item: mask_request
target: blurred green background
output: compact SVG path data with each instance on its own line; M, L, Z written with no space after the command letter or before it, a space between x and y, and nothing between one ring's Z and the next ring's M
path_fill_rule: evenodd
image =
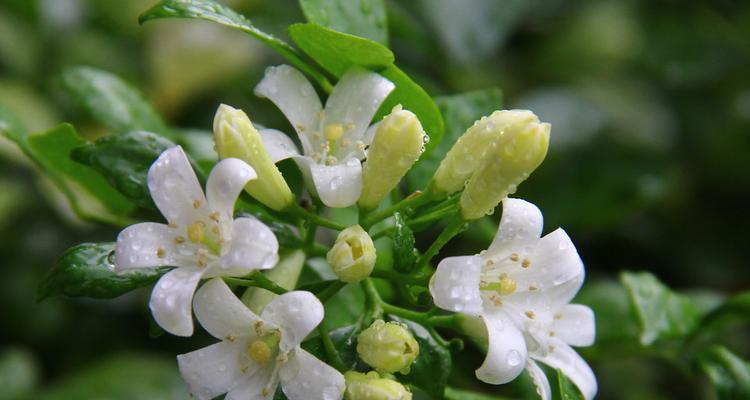
M750 1L425 0L421 1L387 1L390 42L397 64L434 96L495 87L501 88L504 108L528 108L553 125L549 157L516 194L538 204L545 214L547 232L560 225L569 232L586 264L588 277L581 300L598 307L626 307L623 293L615 283L620 270L649 270L673 288L689 293L704 308L750 286L746 229L750 224L750 166ZM77 221L60 197L9 140L0 139L0 399L82 399L105 390L112 399L186 398L185 390L177 374L174 356L212 342L206 335L192 338L149 337L148 290L141 290L109 301L59 298L36 302L36 284L65 249L83 241L112 241L119 229ZM277 109L251 95L265 68L283 60L248 36L206 22L179 20L138 25L137 16L155 2L151 0L1 0L0 5L0 102L35 132L68 120L88 139L107 133L60 89L59 75L66 66L87 65L111 71L138 87L173 126L207 129L220 102L243 108L253 120L278 127L285 123ZM599 318L599 345L583 351L599 377L601 399L707 398L712 394L704 379L649 353L608 345L608 338L633 337L623 320ZM286 25L305 20L296 1L234 0L226 3L251 18L262 30L284 37ZM494 228L485 220L457 239L445 254L479 251L487 246ZM457 359L456 384L490 392L494 389L467 379L482 357L471 348ZM750 337L746 329L734 328L723 337L736 354L750 356ZM518 396L522 391L510 387L501 393Z

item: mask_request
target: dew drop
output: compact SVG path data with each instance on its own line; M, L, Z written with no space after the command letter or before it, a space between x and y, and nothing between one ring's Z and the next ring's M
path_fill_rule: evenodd
M339 189L341 186L343 182L343 178L341 176L337 176L332 179L329 184L329 188L331 191L335 191Z
M516 350L509 350L507 354L507 364L512 367L518 366L521 362L521 357L520 353Z

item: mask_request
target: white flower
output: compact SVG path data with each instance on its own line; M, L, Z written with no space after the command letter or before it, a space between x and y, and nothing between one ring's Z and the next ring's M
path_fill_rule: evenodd
M584 279L584 266L571 240L561 228L540 238L542 231L542 214L536 206L523 200L507 198L503 202L503 213L498 232L489 248L479 255L447 258L441 261L430 283L430 289L437 307L481 317L485 324L489 347L485 361L476 372L477 378L488 383L499 384L511 381L526 367L537 385L541 398L550 399L549 382L534 360L540 361L554 368L558 368L576 384L587 399L591 399L597 392L596 379L588 365L569 345L585 346L593 344L595 333L594 315L589 307L569 303L579 289Z
M337 400L342 398L345 387L343 375L301 348L299 344L322 320L324 312L323 306L313 294L303 291L288 292L277 297L266 306L260 316L255 315L235 296L221 279L213 279L202 286L197 292L194 307L197 319L210 334L222 341L213 345L177 357L180 371L194 397L200 400L213 398L224 393L227 400L272 399L279 383L289 400Z
M323 110L320 100L309 81L297 70L287 64L268 68L263 79L255 89L256 95L270 99L283 113L297 132L304 155L300 155L291 139L278 130L266 129L260 131L266 148L274 162L293 157L303 173L309 190L318 196L324 204L330 207L346 207L354 204L359 198L362 188L362 169L361 162L366 156L366 149L374 135L376 125L368 127L377 110L395 86L392 82L375 73L359 68L352 68L343 75L333 89Z
M200 279L218 276L243 276L255 270L272 268L278 260L278 243L272 231L255 218L233 218L234 203L248 181L257 178L254 170L243 161L231 158L223 160L216 165L208 177L205 195L189 162L181 147L177 146L164 151L150 168L148 174L149 189L155 204L167 220L168 224L146 222L129 226L120 233L117 239L115 255L115 269L118 273L133 269L166 266L178 267L163 275L155 286L150 301L150 308L157 323L167 331L175 335L188 336L194 332L191 311L192 296Z

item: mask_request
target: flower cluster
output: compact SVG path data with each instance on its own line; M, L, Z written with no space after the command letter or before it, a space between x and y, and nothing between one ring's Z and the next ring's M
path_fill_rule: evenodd
M122 230L117 240L114 262L118 274L141 268L174 267L155 284L149 305L156 322L170 334L185 336L193 334L193 313L201 327L220 342L177 357L180 372L194 397L207 400L226 393L226 399L273 399L278 388L291 400L315 399L328 400L411 399L411 393L393 374L408 374L422 352L408 324L385 320L390 315L429 325L432 317L383 302L369 277L379 271L373 228L379 224L380 236L391 229L388 221L397 211L415 216L409 221L429 223L445 217L453 220L430 248L407 268L417 275L390 273L397 278L406 276L428 288L436 306L451 313L456 330L488 340L486 361L475 371L478 379L495 385L510 382L526 368L543 399L550 399L550 386L537 361L558 369L570 378L588 400L598 390L593 372L570 346L586 346L594 343L594 315L587 306L569 304L584 280L583 264L567 234L560 228L542 237L542 214L534 204L507 196L540 165L547 152L550 128L529 111L498 111L474 123L448 153L425 190L391 205L382 205L423 152L426 135L416 115L398 105L382 121L371 124L375 114L395 85L376 73L359 68L349 69L332 90L324 108L310 82L298 71L288 65L268 68L255 93L274 102L295 129L302 152L291 138L274 129L256 129L244 111L221 104L214 120L215 147L221 159L208 175L205 194L185 152L178 145L163 152L147 172L150 195L167 223L140 223ZM307 255L324 254L337 281L313 291L294 290L302 265L282 283L271 278L279 263L279 242L269 226L252 216L235 217L235 203L243 191L271 215L285 214L295 221ZM325 301L347 284L360 284L370 309L357 324L355 346L359 363L343 363L323 326ZM478 255L445 258L432 270L430 259L467 222L489 213L501 202L503 211L499 228L491 247ZM315 207L301 207L275 163L292 157L300 170ZM316 213L323 207L345 207L359 205L359 224L347 227ZM274 296L262 304L234 292L238 286L269 290ZM326 363L299 345L317 333L326 352ZM317 225L340 231L332 244L317 244ZM427 332L444 343L431 325ZM481 329L465 329L472 322Z

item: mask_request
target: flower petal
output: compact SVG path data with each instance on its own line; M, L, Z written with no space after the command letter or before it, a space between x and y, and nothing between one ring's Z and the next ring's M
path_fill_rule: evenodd
M238 379L242 376L238 363L238 354L242 350L239 345L226 342L220 342L189 353L176 356L180 373L186 382L193 397L199 400L209 400L228 391L237 384Z
M285 352L290 350L299 345L306 336L323 320L324 310L322 303L312 293L304 291L293 291L281 295L273 299L262 311L261 318L266 322L276 325L282 332L281 336L280 349Z
M597 392L597 383L596 378L588 364L568 345L559 340L554 340L554 350L545 355L531 354L534 358L554 368L559 369L570 379L574 382L581 392L585 399L592 399Z
M551 400L552 396L549 381L546 375L536 362L529 358L527 362L526 369L529 375L536 387L537 394L539 394L542 400Z
M299 348L290 353L288 362L281 367L279 371L282 390L289 400L305 400L309 399L332 400L341 400L345 388L345 381L343 375L333 368L306 351Z
M523 370L526 364L527 356L527 350L522 333L516 327L511 319L504 312L500 311L482 315L487 330L488 338L488 351L484 362L476 371L476 377L486 383L495 384L504 384L516 378Z
M353 67L345 73L334 87L326 103L322 127L326 127L332 124L341 124L344 129L343 140L339 141L339 145L336 151L337 155L345 155L356 149L357 141L363 141L365 132L381 104L395 87L392 82L377 74L359 67Z
M296 146L292 139L282 132L274 129L263 129L259 131L263 144L266 150L274 163L278 162L285 159L290 158L299 154Z
M206 201L204 194L196 176L184 152L180 146L175 146L163 152L148 170L148 187L155 204L169 223L191 223L196 211L195 205L205 205Z
M115 270L119 272L131 269L148 267L169 266L174 266L178 265L176 258L175 243L172 239L172 235L167 225L147 222L129 226L120 232L117 239L115 253Z
M278 252L279 244L272 230L254 217L242 217L234 220L233 224L231 245L228 252L222 256L220 264L220 271L210 271L214 274L225 276L245 275L255 270L272 268L278 261Z
M317 195L326 206L339 208L351 206L356 203L361 193L362 187L362 171L361 162L356 158L350 158L339 164L329 166L315 163L310 157L295 157L295 160L298 164L302 172L309 190L315 195Z
M311 154L315 141L310 139L312 133L320 129L319 124L322 108L320 100L311 84L301 72L288 65L280 65L267 68L263 80L255 87L255 94L260 97L268 98L279 108L297 132L303 147L305 154Z
M501 252L505 252L509 249L524 245L536 239L540 238L543 226L543 218L540 210L533 204L522 199L506 198L503 202L502 217L495 237L488 250L490 254Z
M479 286L480 282L481 260L480 256L463 256L459 257L448 257L441 261L430 281L429 287L436 306L449 311L462 312L473 315L480 315L482 311L482 303Z
M231 220L234 214L234 205L239 195L245 186L249 181L257 178L257 174L253 168L242 160L234 158L228 158L219 162L212 170L207 180L206 189L206 194L209 206L212 212L219 212L221 216Z
M269 363L269 365L264 366L251 374L246 374L242 381L230 390L227 394L224 400L246 400L251 399L256 400L269 400L273 399L278 385L278 379L272 375L275 373L274 367L274 363Z
M153 316L156 322L169 333L179 336L190 336L193 332L193 325L191 309L192 299L197 285L203 275L203 271L187 268L176 268L160 278L153 289L149 305Z
M232 341L236 339L254 335L253 325L261 319L244 305L232 292L221 278L214 278L205 283L196 293L193 306L196 317L203 328L213 336L222 340Z
M556 337L569 345L578 346L589 346L593 344L595 339L595 330L596 330L594 313L588 306L577 304L568 304L559 313L554 321L553 329L556 333Z

